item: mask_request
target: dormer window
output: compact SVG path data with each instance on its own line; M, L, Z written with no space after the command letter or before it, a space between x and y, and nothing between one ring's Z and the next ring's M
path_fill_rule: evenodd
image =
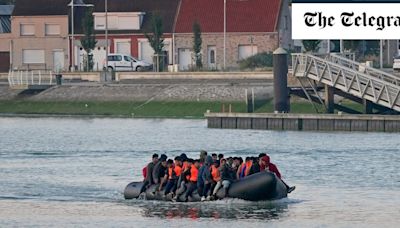
M143 18L145 14L144 12L139 12L125 13L111 12L113 13L108 13L108 30L140 30L142 25L143 19ZM106 28L106 22L105 13L94 13L95 23L95 30L105 30Z

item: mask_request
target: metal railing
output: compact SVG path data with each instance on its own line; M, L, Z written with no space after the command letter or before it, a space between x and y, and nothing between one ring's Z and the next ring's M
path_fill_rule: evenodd
M10 87L13 88L19 88L33 86L37 85L44 86L49 85L49 86L54 84L53 76L54 78L54 76L52 71L35 70L19 70L15 71L9 71L8 76L8 82Z
M328 85L362 99L365 99L372 102L397 111L400 111L400 83L400 78L396 76L361 64L352 60L333 54L329 55L324 58L319 57L308 54L297 53L292 55L293 69L293 76L301 78L306 78L323 84Z

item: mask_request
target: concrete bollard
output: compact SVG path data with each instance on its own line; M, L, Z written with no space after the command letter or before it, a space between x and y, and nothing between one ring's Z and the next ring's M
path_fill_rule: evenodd
M274 78L274 108L275 112L282 113L286 113L290 112L290 102L289 91L287 83L288 65L288 55L287 51L280 47L273 52L273 56Z

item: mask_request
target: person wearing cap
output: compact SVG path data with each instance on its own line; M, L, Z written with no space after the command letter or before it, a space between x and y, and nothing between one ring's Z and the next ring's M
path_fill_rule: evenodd
M203 201L205 200L205 199L208 195L208 191L209 191L211 187L211 183L212 179L210 170L213 162L213 160L211 156L207 156L203 165L201 168L200 168L198 176L199 175L197 184L198 190L199 195L201 196Z
M282 180L282 181L285 185L287 188L287 192L290 193L294 190L295 190L296 187L294 186L291 187L284 182L281 178L281 175L276 165L270 162L270 157L267 155L263 157L262 156L261 161L262 165L265 167L265 171L273 172L278 178Z
M157 164L155 165L152 173L154 184L158 184L161 182L161 178L164 177L166 168L167 166L166 162L167 160L167 156L164 154L162 154Z
M207 151L203 150L201 150L200 153L200 161L201 165L203 165L207 156Z
M141 189L141 193L144 192L147 188L149 186L155 183L154 182L153 176L152 174L155 166L158 162L158 153L157 155L156 153L152 155L152 160L146 167L146 177L145 177L143 185Z

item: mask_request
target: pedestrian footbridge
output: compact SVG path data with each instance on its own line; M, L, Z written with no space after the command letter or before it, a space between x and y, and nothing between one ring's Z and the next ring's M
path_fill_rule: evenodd
M333 108L336 108L335 104L331 104L335 94L343 96L364 104L370 104L371 110L374 109L384 112L392 111L393 112L400 112L400 77L365 65L338 54L331 54L323 56L301 53L292 54L292 64L293 76L301 83L301 94L311 101L319 103L324 105L328 112L333 112ZM324 93L320 92L325 89Z
M55 84L54 75L52 71L34 70L18 70L16 71L10 71L8 75L8 81L10 88L18 90L44 90L48 88L49 88Z

